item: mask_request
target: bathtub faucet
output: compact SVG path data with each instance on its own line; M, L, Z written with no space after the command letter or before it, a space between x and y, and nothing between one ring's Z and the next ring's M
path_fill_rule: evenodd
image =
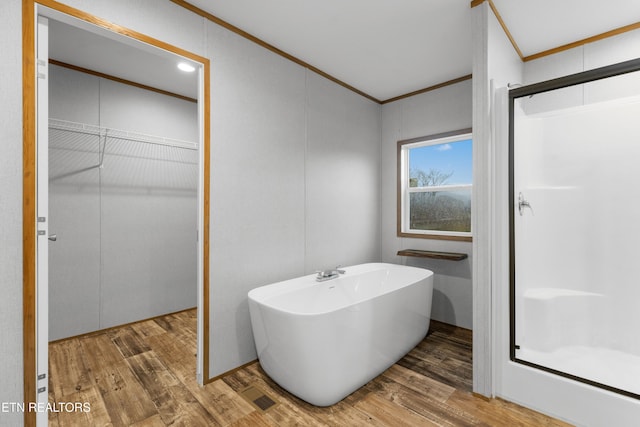
M345 274L346 271L340 269L340 266L338 266L333 269L318 271L317 272L316 281L320 282L330 280L336 278L341 274Z

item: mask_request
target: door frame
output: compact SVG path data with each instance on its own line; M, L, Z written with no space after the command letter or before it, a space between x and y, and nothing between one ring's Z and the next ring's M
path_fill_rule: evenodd
M201 64L199 80L198 109L199 118L198 123L200 139L199 161L198 216L198 327L201 332L202 339L199 343L200 366L196 370L201 373L200 383L206 383L209 379L209 243L210 179L210 61L206 58L87 13L51 0L22 0L23 130L23 330L23 368L24 426L35 426L37 412L27 409L37 401L37 273L37 113L37 99L36 24L40 5L114 33L151 45Z

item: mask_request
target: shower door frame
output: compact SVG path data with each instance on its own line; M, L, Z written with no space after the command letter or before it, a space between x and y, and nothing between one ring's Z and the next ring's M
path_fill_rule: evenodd
M634 72L640 71L640 58L631 60L538 83L512 89L508 91L509 124L508 133L509 137L508 150L509 186L509 298L509 349L511 361L566 378L640 400L640 395L604 384L531 362L517 358L516 351L519 347L516 342L516 260L515 227L515 215L517 201L515 195L515 117L514 108L516 99L542 93Z

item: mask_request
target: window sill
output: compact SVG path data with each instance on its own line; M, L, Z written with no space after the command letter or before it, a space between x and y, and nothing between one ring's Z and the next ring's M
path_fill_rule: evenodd
M446 235L448 234L430 234L402 232L398 231L397 236L399 237L418 238L425 239L446 240L459 241L472 242L472 236Z

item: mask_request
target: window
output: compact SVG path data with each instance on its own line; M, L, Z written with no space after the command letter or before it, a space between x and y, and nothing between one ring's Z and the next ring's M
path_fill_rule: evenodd
M472 161L472 137L470 128L463 130L408 140L398 142L398 236L471 241L471 229Z

